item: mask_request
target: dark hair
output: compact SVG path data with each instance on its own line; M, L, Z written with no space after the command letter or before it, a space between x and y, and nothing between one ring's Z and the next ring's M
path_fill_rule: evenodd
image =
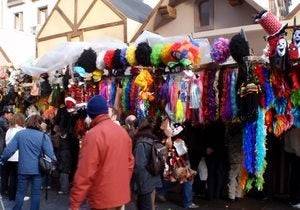
M41 130L41 125L43 121L42 117L39 115L33 115L29 117L26 121L26 128L34 129L37 130Z

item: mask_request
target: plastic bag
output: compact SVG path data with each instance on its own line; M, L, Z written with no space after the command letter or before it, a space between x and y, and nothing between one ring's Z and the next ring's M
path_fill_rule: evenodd
M206 181L208 177L208 171L207 166L205 160L205 158L202 158L198 166L198 171L200 180L202 181Z

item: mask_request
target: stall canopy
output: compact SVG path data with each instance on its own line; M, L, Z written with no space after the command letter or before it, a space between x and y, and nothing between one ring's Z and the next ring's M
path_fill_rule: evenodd
M0 43L0 66L13 66L17 68L22 64L34 60L35 56L35 39L34 35L28 34L24 32L12 30L8 30L2 29L0 31L0 38L1 36Z

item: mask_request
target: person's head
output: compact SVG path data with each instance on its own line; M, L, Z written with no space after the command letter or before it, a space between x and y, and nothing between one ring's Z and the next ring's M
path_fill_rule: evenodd
M7 120L10 121L11 120L13 116L13 112L12 108L7 106L8 107L4 107L3 113L3 117Z
M151 118L147 118L143 120L142 120L139 126L138 127L138 132L145 131L145 130L153 132L155 127L155 121Z
M125 120L125 125L130 129L136 129L138 126L138 121L136 117L137 116L131 115L129 115Z
M14 127L19 126L24 127L25 123L25 119L24 115L20 113L17 113L13 115L10 121L10 127Z
M29 117L26 121L26 128L38 130L42 130L42 127L41 126L43 122L43 118L39 115L33 115Z
M100 115L107 114L108 114L108 109L107 102L103 96L99 95L92 97L88 103L87 108L87 113L90 118L93 119Z

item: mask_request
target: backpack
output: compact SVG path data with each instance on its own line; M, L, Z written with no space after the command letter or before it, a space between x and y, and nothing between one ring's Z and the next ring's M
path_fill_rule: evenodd
M143 140L142 140L138 143L145 143L150 145L151 146L151 150L150 157L148 164L146 167L149 173L154 176L162 175L164 171L165 167L166 147L161 143L157 140L153 140L148 138Z

